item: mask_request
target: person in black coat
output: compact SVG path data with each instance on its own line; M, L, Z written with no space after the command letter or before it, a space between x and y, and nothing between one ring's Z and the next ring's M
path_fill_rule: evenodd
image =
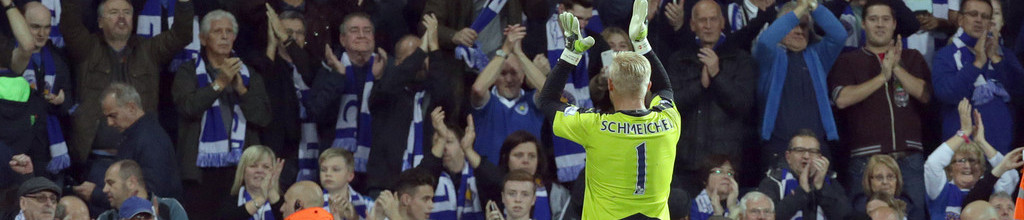
M103 103L104 109L111 109L108 114L108 123L122 131L123 139L117 151L118 160L130 159L138 162L144 173L159 174L145 177L147 188L158 196L178 199L182 197L183 190L177 164L176 158L172 156L175 152L170 138L160 125L155 114L146 114L138 103L139 96L131 86L117 83L108 88L105 93Z
M678 146L675 174L675 184L693 194L698 193L704 184L694 178L683 178L689 176L703 176L699 168L699 162L709 155L718 154L728 155L734 167L741 168L744 146L749 146L753 142L754 127L750 119L754 110L754 98L757 79L756 64L750 55L742 49L724 45L726 41L737 41L722 34L725 21L716 3L711 0L701 0L694 8L690 25L691 29L697 36L698 41L671 56L667 65L670 81L675 87L674 91L681 115L689 120L684 120Z

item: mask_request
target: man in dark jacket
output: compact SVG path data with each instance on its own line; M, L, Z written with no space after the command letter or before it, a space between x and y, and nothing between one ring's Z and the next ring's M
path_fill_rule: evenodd
M39 2L27 2L23 7L25 11L25 20L28 25L33 42L32 50L19 46L20 55L30 57L25 64L14 64L14 66L25 66L24 75L33 89L29 101L30 108L39 122L33 125L33 140L27 153L31 156L39 171L48 170L54 174L70 165L67 146L65 139L71 133L62 127L70 115L69 110L74 104L73 99L74 95L70 70L63 52L50 41L51 11Z
M684 178L688 176L706 175L699 172L699 161L703 161L706 156L716 154L729 155L734 167L740 167L743 147L753 143L753 126L750 121L754 105L754 90L757 81L756 64L748 53L736 47L724 47L719 44L727 40L723 34L724 20L717 4L712 0L701 0L693 9L690 27L699 40L692 46L674 54L667 64L672 85L676 85L675 96L683 118L683 128L678 145L675 176L675 184L691 192L699 192L703 183L693 178Z
M70 150L73 161L84 163L90 154L105 155L116 155L115 149L120 138L119 132L100 121L103 117L100 105L101 91L114 82L123 82L141 89L139 93L145 102L139 103L144 111L156 114L157 110L159 72L192 40L193 18L193 6L189 0L178 0L176 7L174 24L170 30L151 38L145 39L132 33L133 21L132 6L126 0L104 0L100 5L99 25L103 33L91 34L82 22L82 6L76 1L64 1L60 29L65 38L69 59L74 60L79 91L78 100L81 104L73 116L73 131L69 143L73 144Z
M835 178L835 173L829 170L829 160L821 154L820 143L815 134L807 129L801 129L791 140L785 154L785 161L780 161L777 167L770 170L761 182L757 191L764 193L770 197L776 205L775 211L776 219L790 219L801 216L805 219L843 219L850 211L850 205L839 182Z

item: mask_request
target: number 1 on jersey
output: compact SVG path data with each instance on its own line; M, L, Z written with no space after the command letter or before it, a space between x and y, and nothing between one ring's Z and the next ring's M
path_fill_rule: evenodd
M645 194L646 170L646 142L643 142L636 146L637 156L637 179L635 188L634 195L641 195Z

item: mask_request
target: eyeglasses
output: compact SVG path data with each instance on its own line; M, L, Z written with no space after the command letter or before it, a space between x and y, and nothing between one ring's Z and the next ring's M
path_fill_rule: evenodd
M750 215L755 216L765 216L774 215L774 210L767 208L761 208L759 209L747 209L747 213Z
M710 173L710 174L721 175L734 176L734 171L728 170L717 169L713 169Z
M974 164L978 162L978 160L973 158L960 158L962 159L958 159L954 162L958 163L963 164Z
M50 195L48 196L44 194L39 194L37 195L26 195L22 197L25 197L30 198L34 200L39 203L46 203L48 202L57 203L58 199L56 195Z
M983 19L987 20L991 20L992 18L992 14L990 13L987 14L979 12L980 11L969 11L961 13L969 17L976 18L980 17L979 16Z
M803 148L797 147L792 148L788 149L788 151L799 154L800 153L808 153L814 155L820 154L822 152L818 149Z
M895 177L897 176L889 174L891 175L875 175L871 176L872 179L880 181L891 181L889 182L895 181L898 179Z

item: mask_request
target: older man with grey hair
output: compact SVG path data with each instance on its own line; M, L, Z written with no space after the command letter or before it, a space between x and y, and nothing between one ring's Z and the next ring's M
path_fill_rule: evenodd
M742 197L739 203L738 209L735 213L732 219L743 220L775 220L775 206L773 201L763 193L755 191L751 191Z
M260 143L256 130L270 124L269 102L262 77L256 71L243 63L233 52L233 46L237 36L238 24L234 16L228 12L221 10L215 10L206 14L200 22L200 41L202 49L199 57L180 66L176 74L172 90L172 95L179 114L179 133L177 145L177 157L180 163L183 179L203 187L190 187L185 200L192 210L218 206L214 203L205 205L207 195L215 195L229 191L236 165L244 147ZM214 210L199 210L193 213L212 213Z
M176 161L167 155L174 155L174 149L170 138L159 123L156 114L146 114L141 105L141 96L134 87L121 83L114 83L103 92L102 109L108 125L120 131L124 138L120 144L117 156L118 160L130 159L138 162L144 173L158 174L147 178L146 184L150 186L150 190L158 195L168 195L165 197L181 197L183 190L180 176Z

